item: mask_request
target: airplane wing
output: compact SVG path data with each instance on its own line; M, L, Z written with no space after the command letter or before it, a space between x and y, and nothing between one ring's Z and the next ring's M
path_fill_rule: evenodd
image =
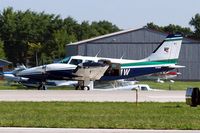
M79 64L73 73L74 77L75 75L74 79L77 80L83 80L87 79L94 80L98 80L103 76L107 69L108 69L109 65L101 64L102 63L91 62L87 62L85 63Z

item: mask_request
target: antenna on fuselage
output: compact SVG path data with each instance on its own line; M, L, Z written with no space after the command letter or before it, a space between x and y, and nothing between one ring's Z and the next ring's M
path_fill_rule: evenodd
M123 59L124 55L124 52L123 54L120 59Z
M101 50L99 50L97 54L94 56L97 57L98 56Z

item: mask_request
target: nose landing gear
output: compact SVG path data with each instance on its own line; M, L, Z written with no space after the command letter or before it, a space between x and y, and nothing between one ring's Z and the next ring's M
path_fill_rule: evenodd
M39 86L38 85L38 90L47 90L47 87L45 86L45 82L41 82Z

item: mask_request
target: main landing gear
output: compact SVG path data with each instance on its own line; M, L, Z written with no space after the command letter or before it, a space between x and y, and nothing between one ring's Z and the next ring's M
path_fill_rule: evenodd
M95 81L86 80L84 81L78 81L78 85L76 86L76 90L93 90L94 82Z

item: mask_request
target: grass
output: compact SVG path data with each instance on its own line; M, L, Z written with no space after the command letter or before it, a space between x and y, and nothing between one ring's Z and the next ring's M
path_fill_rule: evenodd
M0 102L0 126L8 127L41 127L80 128L113 128L146 129L200 129L200 108L192 108L188 106L184 103L141 103L137 106L133 103L126 103L122 102L116 103L103 103L89 102L91 103L83 102Z
M199 87L200 89L200 82L190 81L176 81L173 83L168 82L170 81L163 83L159 83L152 81L140 81L139 84L147 84L152 88L156 89L160 89L169 90L169 89L174 90L186 90L186 88L191 87Z
M0 90L14 90L21 89L25 89L27 88L17 83L14 83L14 82L7 84L9 83L3 80L0 80Z
M0 80L0 90L23 90L28 89L26 90L32 89L36 89L38 88L34 88L32 87L33 88L28 88L18 83L11 82L9 85L7 82L8 81ZM64 86L60 86L62 87L48 87L48 90L69 90L76 89L74 87Z

